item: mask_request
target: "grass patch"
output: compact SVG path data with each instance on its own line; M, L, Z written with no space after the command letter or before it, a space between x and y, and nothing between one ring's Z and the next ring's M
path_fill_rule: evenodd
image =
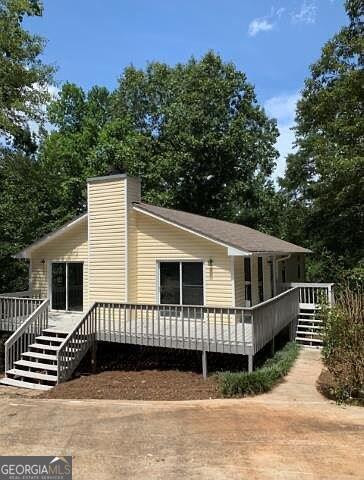
M230 372L223 372L218 374L218 386L221 393L224 397L238 397L263 393L269 391L280 379L286 375L292 366L298 355L300 347L295 342L290 342L281 350L276 352L274 356L266 361L261 368L256 370L251 373L245 372L234 373Z

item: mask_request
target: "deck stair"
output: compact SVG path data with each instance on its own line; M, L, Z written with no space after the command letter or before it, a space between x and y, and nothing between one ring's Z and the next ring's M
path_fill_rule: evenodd
M41 390L48 390L55 386L58 382L57 373L58 375L57 357L57 353L62 343L67 336L67 332L64 332L50 329L42 330L41 335L37 336L34 342L28 346L28 351L21 354L21 359L14 362L14 367L6 372L6 377L0 380L0 384L4 385ZM78 343L74 343L74 350L77 351L78 347Z
M309 306L306 305L304 306L301 305L299 311L299 315L297 324L296 335L295 339L297 343L305 347L314 348L322 348L322 321L320 318L319 309L315 305Z

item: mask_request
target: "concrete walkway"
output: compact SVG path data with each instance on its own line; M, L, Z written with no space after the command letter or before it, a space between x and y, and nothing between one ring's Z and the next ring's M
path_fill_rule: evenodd
M261 397L255 397L255 399L261 399L265 402L277 401L280 402L297 402L306 403L317 402L327 405L327 400L316 390L316 382L321 372L323 367L321 359L321 351L317 349L311 349L307 348L301 350L299 357L283 382L269 393Z
M363 479L364 465L363 443L364 435L364 409L357 407L344 408L326 400L316 392L315 382L321 368L319 352L304 349L288 377L271 393L250 399L179 402L160 402L43 400L23 396L22 392L0 387L0 455L7 455L73 455L75 480L141 479L175 479L284 480L303 479L332 480Z

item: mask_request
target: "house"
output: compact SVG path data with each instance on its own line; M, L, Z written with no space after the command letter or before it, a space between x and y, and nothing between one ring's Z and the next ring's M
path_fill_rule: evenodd
M8 344L7 371L16 370L18 375L7 374L9 380L18 378L30 384L34 383L33 361L55 367L48 372L47 378L37 377L40 385L52 385L52 373L60 381L67 379L87 350L99 340L201 350L204 370L206 375L206 352L213 351L249 355L249 370L253 369L253 355L274 338L277 333L288 325L294 330L302 297L305 293L305 256L309 250L244 226L193 214L142 203L140 179L122 174L88 179L88 212L84 214L24 249L17 257L29 260L30 274L28 298L12 296L0 298L0 320L16 336ZM325 283L309 289L306 304L314 307L319 290L329 295L331 290ZM15 348L19 338L30 337L30 326L38 332L35 343ZM57 319L51 329L47 328L51 317Z

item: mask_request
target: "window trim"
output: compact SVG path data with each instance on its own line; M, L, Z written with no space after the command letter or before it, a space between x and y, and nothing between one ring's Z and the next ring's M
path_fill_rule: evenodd
M182 280L182 272L181 263L202 263L202 275L203 299L203 303L202 307L206 305L206 285L205 266L206 262L202 259L185 259L181 258L171 259L165 259L161 258L156 260L156 302L158 305L162 305L161 301L160 280L160 263L179 263L180 267L179 268L180 290L180 303L176 305L183 306L182 299L182 287L183 289Z

